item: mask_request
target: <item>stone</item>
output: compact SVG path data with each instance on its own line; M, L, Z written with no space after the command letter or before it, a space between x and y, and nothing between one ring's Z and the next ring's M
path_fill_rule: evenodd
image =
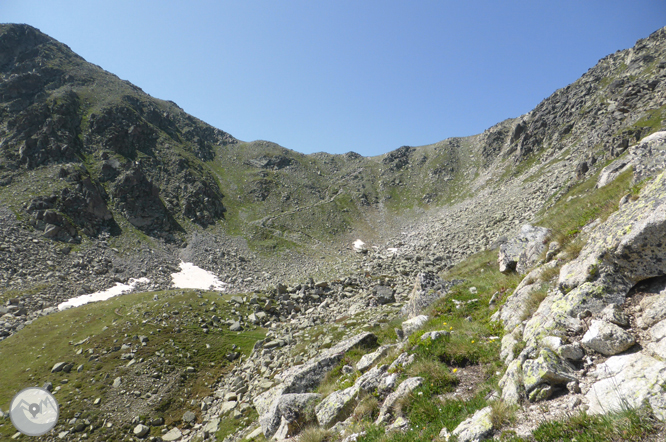
M142 424L138 424L133 430L133 433L135 437L142 438L146 436L150 432L150 428L147 426Z
M312 411L314 404L321 398L320 394L308 393L306 394L288 394L281 397L277 407L277 413L280 417L280 424L273 437L278 440L285 439L294 435L307 425L313 422L315 417Z
M449 431L447 427L443 427L439 434L439 438L441 439L445 442L449 442L449 441L452 436L451 432Z
M398 416L393 423L386 427L386 432L389 433L398 431L403 432L407 431L409 427L409 420L402 416Z
M394 390L397 382L398 373L391 373L384 377L382 377L380 382L377 388L377 392L379 393L380 397L384 397Z
M303 413L319 399L322 395L311 393L292 393L282 394L280 390L271 389L253 400L255 405L260 415L259 420L263 432L266 438L273 437L282 425L283 412L288 413L285 417L285 423L289 424L300 418ZM276 396L275 399L266 398L267 393ZM264 409L267 405L268 409Z
M499 316L506 330L514 330L524 319L528 318L530 314L531 300L537 292L543 290L542 284L539 280L542 272L555 266L557 262L551 262L536 268L527 275L522 280L510 296L506 300L500 311Z
M419 377L413 377L405 380L399 385L395 392L391 393L384 401L380 409L378 418L375 423L377 425L387 422L391 418L396 402L403 397L408 395L423 383L423 378Z
M615 355L628 349L635 344L635 338L630 334L615 324L600 320L592 320L590 327L581 340L581 344L586 348L597 352L607 356Z
M242 329L241 323L238 321L234 321L230 326L229 330L233 332L236 331L241 331Z
M205 424L203 430L205 435L213 435L219 431L220 418L214 418Z
M452 287L461 282L457 280L451 281L445 281L430 271L423 273L419 273L413 289L406 304L401 310L401 314L409 318L413 318L420 315L428 307L438 300L446 295Z
M361 376L355 381L354 385L358 387L362 390L368 393L373 393L379 386L381 382L385 376L389 365L383 365L381 366L375 367L369 370Z
M415 356L414 354L409 354L403 351L394 362L389 365L389 371L393 371L400 367L404 368L414 362Z
M67 363L65 362L58 362L52 367L51 372L52 373L54 373L59 372L63 370L63 368L67 366Z
M475 442L484 440L490 437L493 431L493 426L491 418L492 410L490 406L489 406L475 412L473 416L463 421L453 430L452 435L457 437L457 442Z
M622 307L616 304L610 304L602 310L600 315L601 319L619 326L622 327L629 327L629 319Z
M219 412L221 416L222 415L226 414L237 407L238 402L234 401L226 401L221 404Z
M263 434L262 427L260 426L254 430L249 433L245 438L247 440L252 440L257 438L261 435Z
M356 384L343 390L336 391L330 394L316 406L315 411L318 423L322 427L327 428L339 421L345 420L351 413L354 409L358 400L358 396L361 390Z
M182 421L185 423L190 425L194 423L196 420L196 414L191 411L187 411L183 414Z
M165 442L173 442L181 440L182 436L183 436L181 431L176 427L174 427L166 433L167 434L162 435L162 440Z
M521 360L513 360L509 365L504 375L498 384L502 390L501 397L504 402L511 405L515 405L519 404L523 395L523 387L522 378L523 370Z
M666 290L664 290L657 295L647 296L642 299L640 303L642 313L637 317L637 325L642 328L646 329L666 318Z
M366 371L369 368L373 365L380 359L387 355L389 351L393 346L391 345L383 345L373 352L363 355L359 361L356 365L356 369L362 372Z
M432 341L435 341L443 337L451 335L449 334L451 333L447 330L438 330L434 331L426 332L421 336L420 341L425 341L429 339Z
M543 384L538 386L533 390L529 393L528 398L531 402L535 402L542 401L549 399L553 394L553 387L547 384Z
M666 420L666 398L662 385L666 384L666 363L645 354L638 352L609 357L605 362L597 366L595 371L587 375L595 381L586 395L590 414L602 414L615 411L621 411L627 408L640 408L645 401L650 405L657 418L662 421Z
M585 354L583 349L579 343L575 343L573 344L569 344L563 345L556 349L556 353L561 357L573 361L578 361L582 360Z
M537 261L536 260L545 248L544 242L549 232L548 229L541 227L534 227L528 224L526 224L521 227L519 234L499 246L499 250L498 263L500 272L507 273L519 269L522 274Z
M542 348L537 359L529 359L523 362L522 366L523 372L522 378L526 393L528 394L538 386L544 384L548 384L552 386L563 386L572 381L577 380L573 374L573 369L570 365L551 350Z
M114 379L113 384L112 383L113 388L118 388L120 387L122 383L122 378L120 377L118 377Z
M428 316L424 315L420 315L406 321L402 322L402 329L405 337L409 336L421 328L429 320Z
M373 291L374 295L373 296L375 300L376 300L378 304L383 305L395 302L394 290L390 287L380 285L374 287Z

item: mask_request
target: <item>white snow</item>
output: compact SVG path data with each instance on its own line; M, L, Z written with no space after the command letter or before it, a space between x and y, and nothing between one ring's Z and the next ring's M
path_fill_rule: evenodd
M141 278L137 279L129 279L128 284L116 283L116 285L106 290L100 291L92 294L82 295L71 299L58 305L58 310L64 310L73 307L77 307L92 302L102 301L117 296L131 292L133 290L137 283L148 283L151 281L147 278Z
M190 263L181 262L180 265L181 272L171 274L172 280L172 286L176 288L187 288L211 290L224 290L226 283L220 281L216 275Z
M358 239L353 243L353 245L354 249L359 250L364 250L365 248L365 244L362 240Z

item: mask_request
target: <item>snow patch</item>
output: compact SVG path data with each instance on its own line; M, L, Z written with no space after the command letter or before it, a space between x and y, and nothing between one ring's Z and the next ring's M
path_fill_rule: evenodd
M366 250L365 244L362 240L358 239L353 243L353 246L356 251L361 251Z
M143 277L145 278L133 279L129 279L128 284L118 283L109 289L90 294L78 296L58 305L58 310L64 310L73 307L77 307L89 303L107 300L113 297L132 292L137 283L149 283L150 279Z
M181 272L171 274L172 280L172 286L175 288L185 288L211 290L225 290L226 283L220 281L216 275L190 263L181 262L180 265Z

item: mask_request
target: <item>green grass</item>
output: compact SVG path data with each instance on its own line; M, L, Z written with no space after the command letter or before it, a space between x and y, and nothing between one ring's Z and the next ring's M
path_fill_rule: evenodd
M173 291L129 294L67 310L37 319L18 333L0 342L0 374L0 408L6 410L13 395L21 389L30 386L42 386L47 380L62 388L56 395L61 407L61 422L72 418L75 412L85 410L102 419L100 410L92 406L92 401L100 396L104 405L113 378L126 374L126 361L119 358L124 351L111 351L113 347L120 347L123 343L136 344L138 335L148 336L149 340L146 346L140 346L136 351L135 359L144 358L147 369L154 369L162 365L167 372L193 366L196 371L183 377L158 408L158 413L170 424L180 419L184 410L182 404L174 399L179 396L188 399L211 395L214 382L228 370L229 365L226 356L236 344L245 355L250 353L255 342L266 335L263 329L230 332L226 329L212 328L205 334L195 318L202 317L208 319L214 314L224 319L231 308L224 298L215 293L205 292L199 295L194 291ZM151 319L178 309L180 319L188 318L188 324L180 323L182 331L178 332L171 321L165 326ZM51 368L57 362L69 362L75 365L70 373L50 373ZM0 436L14 434L8 426L0 427ZM164 351L164 357L150 362L159 350ZM98 361L89 361L90 352L99 356ZM80 374L75 368L82 364L84 368ZM87 338L87 342L78 346L74 344ZM161 361L170 360L166 367ZM159 299L153 302L155 293ZM215 306L215 312L209 310Z
M663 440L664 425L656 419L649 408L629 409L619 412L602 415L589 415L584 412L575 414L561 420L543 423L533 432L533 438L527 440L534 440L538 442L630 442L650 440ZM501 439L506 442L516 442L526 440L514 436L508 436Z
M570 248L567 252L570 258L574 258L585 243L575 243L583 227L597 218L602 222L617 210L620 198L628 193L637 193L637 189L632 185L633 171L628 169L610 183L601 188L595 188L598 176L597 174L574 186L565 194L550 208L539 215L539 221L535 224L551 229L549 240L558 241L563 249Z

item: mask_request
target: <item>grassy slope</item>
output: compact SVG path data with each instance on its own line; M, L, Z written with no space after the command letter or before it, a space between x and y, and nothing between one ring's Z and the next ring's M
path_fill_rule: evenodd
M212 393L212 384L228 370L229 363L226 357L235 343L243 354L249 354L255 342L266 335L262 328L230 333L226 326L220 329L212 328L206 334L198 323L199 316L209 321L214 314L223 319L229 317L232 306L226 302L229 296L222 297L218 294L179 290L175 291L130 294L68 310L37 319L17 334L0 343L0 374L0 407L6 411L15 392L30 386L41 386L48 380L61 389L55 394L61 406L60 422L71 419L79 411L98 427L116 411L105 404L116 397L110 385L117 376L130 376L132 369L125 367L128 361L120 359L120 355L128 351L109 351L125 343L137 346L136 336L144 335L150 338L146 346L139 346L134 359L145 359L144 363L134 364L141 370L164 370L164 380L173 372L180 376L169 392L159 392L165 396L150 417L162 416L168 424L179 420L191 399L200 399ZM69 362L75 365L70 373L50 373L55 362ZM0 436L7 437L16 432L9 421L0 423ZM196 373L179 375L189 366L195 367ZM88 361L92 353L99 356L99 361ZM101 406L91 405L97 397L101 398ZM84 369L80 372L75 369L82 364ZM161 319L164 312L171 318ZM83 345L72 345L86 339Z

